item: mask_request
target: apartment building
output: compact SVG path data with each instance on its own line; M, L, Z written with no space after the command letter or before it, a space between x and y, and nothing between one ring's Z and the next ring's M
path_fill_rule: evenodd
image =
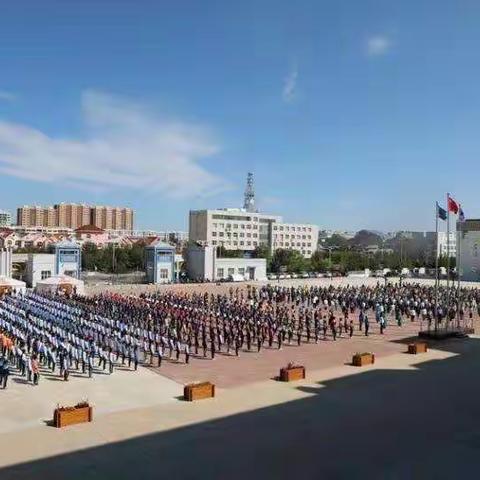
M6 211L0 210L0 227L7 227L11 225L11 216L10 212Z
M56 205L46 207L38 206L24 206L17 209L17 225L24 227L53 227L77 229L83 226L92 224L99 228L106 229L112 229L133 230L133 209L121 207L97 206L91 206L84 204L61 203Z
M318 238L318 227L310 224L291 224L283 223L282 217L278 216L246 211L246 209L218 209L214 210L206 210L190 211L189 218L189 240L208 246L222 246L228 250L254 251L257 246L266 246L273 252L277 249L281 248L297 250L308 259L317 248Z

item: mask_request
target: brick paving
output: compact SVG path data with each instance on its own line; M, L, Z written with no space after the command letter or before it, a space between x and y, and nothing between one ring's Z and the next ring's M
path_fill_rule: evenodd
M149 367L154 371L179 383L185 384L196 381L211 381L221 388L229 388L272 378L279 374L279 369L292 361L304 365L308 371L324 369L349 363L353 354L366 351L374 353L377 357L381 357L406 351L406 345L400 341L410 337L416 337L420 328L420 322L405 322L400 328L391 319L384 335L380 335L378 326L375 321L370 321L370 333L368 337L358 330L358 322L353 337L349 338L344 335L335 342L329 335L326 341L320 340L317 345L311 340L311 344L303 343L299 347L296 342L291 345L285 344L280 351L276 348L262 348L261 352L257 353L256 346L252 346L252 351L243 350L238 358L233 354L217 354L215 359L199 357L193 357L188 365L183 362L184 355L180 357L181 362L171 361L163 361L161 368Z

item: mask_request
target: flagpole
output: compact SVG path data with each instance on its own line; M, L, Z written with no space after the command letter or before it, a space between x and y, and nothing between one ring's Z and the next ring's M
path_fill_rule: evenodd
M436 209L435 213L436 219L436 248L435 271L435 306L434 317L435 333L438 329L438 292L439 274L438 270L439 266L439 241L438 237L439 219L439 206L437 201L436 203Z
M447 193L447 278L446 285L447 289L446 298L446 310L447 314L446 323L446 328L448 328L449 320L449 309L450 293L449 289L450 269L450 212L449 197L449 193Z

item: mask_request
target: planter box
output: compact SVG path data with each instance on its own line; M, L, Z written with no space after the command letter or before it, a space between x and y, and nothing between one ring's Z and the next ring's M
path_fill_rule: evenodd
M84 407L76 407L65 409L55 409L54 414L54 427L61 428L70 425L81 423L91 422L93 418L92 410L92 406L86 406Z
M288 367L280 369L280 380L284 382L288 382L293 381L305 379L306 375L304 366L297 366L293 367Z
M415 342L417 343L409 344L408 347L408 352L409 354L413 354L426 353L427 351L427 344L423 342Z
M362 366L370 364L374 364L375 359L375 355L372 353L364 353L360 354L357 354L353 356L352 361L352 365L355 366Z
M202 382L204 383L191 384L184 386L184 399L187 401L191 401L203 399L208 398L213 398L215 395L215 385L209 382Z

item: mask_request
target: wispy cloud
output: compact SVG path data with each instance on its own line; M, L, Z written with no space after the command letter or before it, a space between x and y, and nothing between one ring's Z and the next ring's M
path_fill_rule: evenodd
M392 42L388 36L384 35L376 35L368 38L366 45L366 51L367 55L372 57L386 55L390 51L392 46Z
M121 98L94 91L86 91L82 96L82 109L86 132L85 138L55 138L27 125L0 121L0 172L7 175L45 183L62 182L66 185L74 185L80 188L120 188L159 192L174 198L208 195L226 189L228 184L223 179L209 172L200 162L216 155L219 151L219 146L209 130L203 126L154 116L143 107Z
M6 101L10 102L15 100L16 99L16 95L11 92L3 90L0 90L0 101Z
M290 103L296 98L297 94L298 67L294 65L289 72L284 81L282 93L282 98L285 103Z

